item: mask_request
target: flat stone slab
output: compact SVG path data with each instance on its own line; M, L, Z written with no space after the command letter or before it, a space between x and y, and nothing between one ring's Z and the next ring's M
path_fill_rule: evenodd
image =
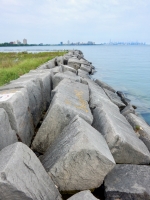
M60 65L62 66L62 70L63 72L70 71L74 73L75 74L77 74L77 70L73 69L75 68L70 67L67 65Z
M72 80L76 82L81 82L81 78L75 75L75 76L70 75L63 73L58 73L54 75L53 80L53 88L55 88L60 82L61 81L64 79L68 79Z
M39 160L35 155L27 146L22 143L18 142L19 143L12 144L0 151L0 161L1 159L0 166L0 199L3 200L28 200L26 199L33 200L61 200L61 197L58 190L57 189L51 179L46 172Z
M15 130L17 135L18 135L22 142L28 145L28 147L31 143L32 138L34 134L34 129L33 122L32 118L31 113L29 110L29 99L28 94L26 88L20 88L8 89L2 90L3 87L0 87L0 108L3 108L6 112L8 116L10 124L13 130Z
M76 70L78 70L80 68L81 64L80 60L77 58L69 58L68 62L68 66L69 66L75 69Z
M87 191L82 191L74 195L67 200L98 200L98 199L94 197L94 195L89 191L91 190L85 190Z
M98 79L96 79L95 82L101 87L111 91L115 93L116 92L112 87L107 84L103 82Z
M3 108L0 108L0 151L5 147L18 141L16 134L16 132L11 128L8 116L6 112Z
M104 88L105 93L106 93L110 100L120 108L125 108L126 105L122 102L120 97L115 93L111 91Z
M150 198L150 168L149 166L137 165L116 165L116 166L107 176L104 182L105 186L105 188L106 200L149 200Z
M147 148L144 144L138 137L131 126L127 121L124 116L120 114L117 110L110 106L109 104L101 103L101 105L100 105L94 109L93 110L93 116L94 118L93 123L93 127L95 128L102 133L105 138L113 156L116 162L116 163L133 164L149 164L150 162L150 154Z
M55 183L58 187L60 191L63 191L63 193L68 193L82 190L98 188L103 182L105 176L112 170L115 165L115 162L111 154L107 144L105 140L101 134L91 126L84 120L78 116L75 116L68 126L64 128L62 132L45 154L41 157L41 161L46 170L52 178Z
M89 97L89 92L88 87L87 85L76 82L70 80L64 79L59 84L55 89L55 92L52 92L52 96L54 96L51 103L49 110L48 110L44 120L36 135L32 144L32 148L37 151L41 153L44 153L51 144L57 137L62 131L65 126L68 125L71 120L77 115L78 115L84 119L90 124L92 123L93 119L88 103Z
M130 113L126 115L126 118L131 125L135 131L139 136L139 137L144 143L147 147L150 152L150 127L141 117L136 115L132 113Z

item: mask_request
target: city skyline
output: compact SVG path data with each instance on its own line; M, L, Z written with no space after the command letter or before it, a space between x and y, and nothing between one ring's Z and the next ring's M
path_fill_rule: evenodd
M18 0L1 0L0 24L2 28L0 34L0 43L13 40L12 38L28 38L29 43L45 43L55 44L61 41L93 41L96 43L101 43L108 42L109 40L126 42L131 41L143 41L150 44L150 28L149 24L150 16L150 0L131 0L133 1L125 0L122 1L118 0L81 0L83 1L75 0L46 0L42 1L38 0L37 1L31 0L22 1Z

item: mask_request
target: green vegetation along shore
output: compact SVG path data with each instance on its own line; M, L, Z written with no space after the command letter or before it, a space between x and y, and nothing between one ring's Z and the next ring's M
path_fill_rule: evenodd
M63 51L60 52L47 52L33 53L23 52L15 53L17 52L5 53L0 53L0 86L5 84L11 81L12 80L16 79L20 76L24 74L29 72L31 69L35 69L40 65L54 58L54 57L63 55L67 52Z

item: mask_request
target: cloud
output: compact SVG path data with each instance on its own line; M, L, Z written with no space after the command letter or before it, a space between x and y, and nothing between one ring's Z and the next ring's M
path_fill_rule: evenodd
M149 12L150 8L150 0L108 0L42 0L44 1L38 0L28 0L24 1L16 0L1 0L0 24L3 28L0 34L2 40L10 40L13 34L17 37L23 37L23 34L25 34L29 37L35 42L41 40L48 41L51 37L55 43L59 40L65 40L70 37L73 40L81 40L90 38L97 42L101 40L104 41L109 37L114 38L126 38L131 35L134 37L134 35L128 33L136 32L136 34L139 39L145 37L145 29L147 32L147 38L150 33L149 22L150 16Z

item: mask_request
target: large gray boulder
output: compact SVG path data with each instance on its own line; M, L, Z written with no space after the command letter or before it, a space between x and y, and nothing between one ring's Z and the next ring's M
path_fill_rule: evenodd
M8 87L22 87L26 88L28 93L29 99L29 107L33 118L34 126L36 127L40 120L42 116L43 108L42 103L43 105L42 98L42 91L41 87L40 80L38 77L34 76L29 76L27 77L22 77L10 82L10 86L9 84Z
M78 70L80 68L81 64L80 60L77 58L69 58L68 62L68 66L69 66L75 69L76 70Z
M136 164L149 164L150 162L150 154L147 148L144 144L138 137L133 130L131 126L127 121L124 116L119 113L120 112L116 110L108 104L103 103L97 107L93 110L93 116L94 118L93 123L93 127L95 128L102 133L105 138L113 156L117 164L118 163L122 163L129 164L129 163Z
M150 152L150 127L141 117L136 115L132 113L130 113L126 115L126 118L131 125L135 131L139 136L139 137L145 144L149 150Z
M115 93L111 91L104 88L105 93L106 93L110 100L120 108L125 108L126 105L122 102L119 96Z
M121 114L125 116L130 113L131 113L135 114L135 110L131 104L128 104L121 112Z
M92 66L87 65L83 64L82 63L80 69L85 71L89 73L91 73L92 69Z
M90 124L92 123L93 119L88 103L89 97L89 93L88 86L80 83L65 79L63 79L55 89L55 92L53 92L52 97L54 94L49 110L48 110L44 120L36 135L32 144L32 148L37 151L43 153L44 153L51 144L58 136L62 131L65 126L68 125L71 120L72 119L77 115L78 115L84 119Z
M63 72L70 71L76 74L77 74L77 71L73 68L66 65L60 65L62 66L62 70Z
M18 142L19 143L12 144L0 151L0 161L1 159L0 166L0 199L3 200L44 200L61 200L61 197L59 193L51 179L46 172L39 160L36 156L27 146L22 143Z
M94 197L90 190L85 190L87 191L82 191L74 195L68 199L66 200L98 200L98 199Z
M79 68L77 73L79 74L77 75L83 78L89 79L90 77L89 78L89 73L86 71L80 69Z
M29 99L28 94L26 88L18 88L8 89L2 90L3 87L1 87L0 90L0 108L3 108L6 112L8 116L12 129L16 131L16 133L22 142L28 145L28 147L31 143L32 138L34 134L34 129L33 122L30 110L29 109Z
M43 110L41 111L46 111L48 108L50 104L51 92L51 71L48 70L44 71L46 70L42 70L42 72L38 70L31 70L30 73L28 73L20 77L28 77L35 78L35 77L39 78L40 82L41 89L42 95L42 102Z
M95 83L91 82L93 81L88 81L89 88L90 92L90 107L92 108L93 114L93 127L103 134L114 158L117 164L118 163L123 163L144 164L148 164L150 161L150 154L147 148L144 144L137 136L133 130L131 126L122 114L120 114L119 108L115 104L111 102L107 95L105 94L104 90Z
M112 87L107 84L103 82L98 79L95 80L95 81L100 87L104 88L113 92L116 92Z
M90 108L92 109L98 106L100 106L98 105L102 103L101 102L105 103L118 111L119 111L119 108L113 103L111 101L104 91L103 88L102 88L97 84L93 81L89 79L85 79L85 81L87 81L89 87L90 95Z
M0 151L5 147L18 141L17 138L15 131L11 128L8 116L6 112L3 108L0 108Z
M53 78L53 88L55 88L60 82L61 81L64 79L67 79L72 80L76 82L81 82L81 78L75 75L76 76L72 76L71 74L71 76L67 74L63 73L58 73L54 75Z
M105 184L105 188L106 200L149 200L150 198L150 168L149 166L137 165L116 165L116 166L107 176L104 183Z
M60 56L56 58L56 59L57 66L61 66L59 65L64 64L64 60L63 56Z
M115 162L112 156L105 140L102 135L85 121L81 118L79 116L75 116L75 117L70 123L62 132L45 154L41 157L41 161L46 170L52 178L55 183L58 187L60 191L63 191L63 193L69 193L67 192L82 190L98 188L103 182L105 176L112 170L115 165Z

